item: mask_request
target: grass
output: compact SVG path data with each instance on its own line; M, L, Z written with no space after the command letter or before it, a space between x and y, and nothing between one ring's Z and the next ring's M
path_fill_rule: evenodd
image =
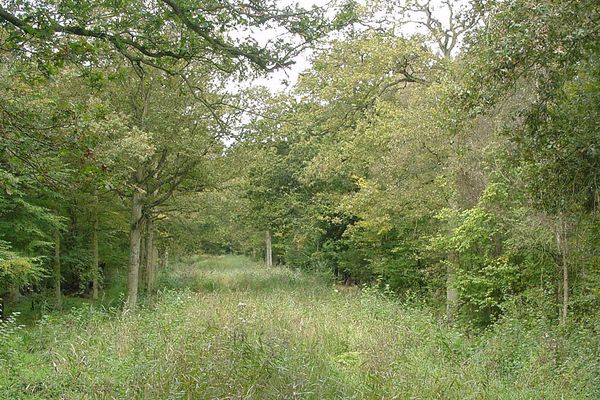
M480 337L469 337L458 329L450 329L426 306L401 304L372 290L357 291L334 286L319 277L284 268L268 268L241 257L198 257L183 261L161 276L161 293L154 299L148 299L137 313L125 313L116 308L84 306L72 309L68 314L46 316L32 328L16 329L9 322L0 327L0 398L5 399L591 399L600 398L600 380L598 366L599 342L593 331L581 330L567 334L558 332L553 325L538 321L528 324L508 318Z
M127 281L126 271L115 271L112 275L110 281L106 282L108 287L104 288L100 293L99 300L93 301L90 296L84 297L80 295L63 295L62 298L61 310L57 309L54 294L50 291L22 296L15 302L7 302L7 308L6 313L15 315L17 324L28 326L32 326L44 316L50 313L55 314L69 314L71 310L93 305L105 308L115 307L122 304Z

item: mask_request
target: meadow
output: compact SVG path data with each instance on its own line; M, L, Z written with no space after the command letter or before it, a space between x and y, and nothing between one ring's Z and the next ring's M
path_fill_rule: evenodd
M599 342L593 331L560 332L551 322L535 321L528 323L508 317L481 334L473 335L460 328L449 328L430 306L395 300L376 289L339 286L319 275L278 267L269 268L241 256L196 256L179 261L161 276L159 295L145 299L137 312L127 312L118 307L100 307L84 304L66 313L47 315L31 326L21 328L16 321L5 321L0 328L0 398L7 399L590 399L600 398L600 380L598 366Z

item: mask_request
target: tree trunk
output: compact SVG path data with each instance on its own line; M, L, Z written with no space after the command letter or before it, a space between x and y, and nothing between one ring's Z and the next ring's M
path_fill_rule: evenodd
M138 292L144 292L145 288L146 278L146 258L147 228L146 230L147 221L146 217L142 216L141 224L140 243L140 254L138 274Z
M93 214L92 237L92 299L97 301L99 294L99 263L98 240L98 199L95 193L94 200Z
M446 297L446 307L447 321L450 325L454 322L458 311L458 303L459 297L458 290L456 287L456 275L455 266L457 255L453 252L449 254L449 265L447 266Z
M564 216L560 216L557 222L556 231L556 236L557 246L560 256L560 262L562 269L562 305L559 315L560 325L566 325L568 314L569 292L569 282L568 259L568 252L567 233L568 229L567 222Z
M266 242L266 251L265 260L266 264L269 268L273 266L272 251L272 240L271 231L267 229L265 238Z
M54 233L55 251L54 258L53 271L54 285L54 289L56 305L58 309L62 308L61 282L61 271L60 248L60 233L57 228Z
M151 291L152 279L154 267L154 224L152 218L148 217L146 220L146 232L145 255L145 274L144 278L145 282L146 290Z
M11 302L16 302L20 300L21 296L20 290L19 286L15 284L10 287L9 296L10 303Z
M139 277L140 254L141 235L142 225L142 215L144 196L141 190L137 189L133 195L130 222L130 247L128 269L128 291L126 308L134 310L137 304Z
M456 285L457 272L456 269L459 268L459 255L455 249L451 249L447 255L446 282L446 315L448 324L454 323L459 310L459 294ZM460 210L459 203L459 198L462 197L458 194L460 191L461 185L457 183L457 192L451 200L450 204L453 210L457 212ZM451 222L450 228L448 234L453 236L456 226L456 222ZM460 167L456 168L460 171Z
M156 281L158 273L158 250L156 246L157 245L154 245L152 253L152 266L149 284L149 290L153 293L155 292L156 288Z

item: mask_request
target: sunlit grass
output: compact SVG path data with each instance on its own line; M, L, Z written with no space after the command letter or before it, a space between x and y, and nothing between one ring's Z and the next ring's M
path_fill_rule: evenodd
M116 309L97 309L86 306L73 310L69 315L46 318L33 329L7 334L0 348L0 392L5 399L292 399L588 399L598 397L597 339L588 332L560 339L556 332L542 324L526 329L513 320L480 338L468 338L461 331L450 329L425 307L402 305L371 290L361 292L338 290L328 282L315 276L284 268L269 268L241 257L222 257L194 257L178 264L161 278L163 290L155 300L148 300L137 313L124 313ZM573 351L587 347L588 351Z

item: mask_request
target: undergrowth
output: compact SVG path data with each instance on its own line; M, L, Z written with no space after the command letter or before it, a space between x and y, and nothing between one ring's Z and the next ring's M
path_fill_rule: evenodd
M374 290L346 290L315 276L284 268L268 268L241 257L196 257L180 262L161 276L161 292L154 298L148 298L136 313L124 312L117 307L94 307L86 304L67 313L45 316L34 326L23 329L10 319L0 326L0 398L5 399L513 399L600 399L599 353L598 331L590 328L567 331L558 329L552 321L535 320L525 324L519 319L505 318L483 334L472 337L461 330L448 328L427 306L400 303Z

